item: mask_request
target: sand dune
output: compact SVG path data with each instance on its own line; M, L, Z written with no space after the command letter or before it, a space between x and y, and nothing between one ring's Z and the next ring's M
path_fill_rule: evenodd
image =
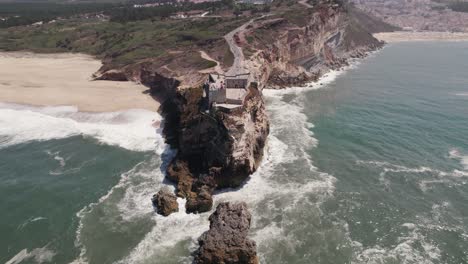
M21 52L0 52L0 102L24 104L39 106L46 106L69 105L76 106L80 111L101 112L123 110L137 108L156 111L159 105L149 96L142 93L148 88L131 82L92 81L90 76L100 68L101 62L89 56L81 54L37 54Z

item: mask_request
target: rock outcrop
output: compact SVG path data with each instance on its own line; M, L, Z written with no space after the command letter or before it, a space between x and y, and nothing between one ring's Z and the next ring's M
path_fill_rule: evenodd
M216 210L210 217L210 229L199 238L199 249L195 254L194 263L199 264L211 264L215 263L234 264L258 264L258 259L256 253L256 243L247 237L249 231L251 220L251 215L248 211L246 203L226 203L222 203L217 206Z
M165 216L167 216L179 210L176 196L168 190L166 189L161 189L158 193L153 196L152 200L153 204L156 208L158 214Z
M167 172L168 179L174 181L177 185L176 195L187 199L186 208L187 212L203 212L211 210L213 202L211 195L215 189L240 186L257 168L262 157L264 145L269 132L269 124L263 99L260 92L256 87L251 86L242 106L229 112L224 110L215 108L206 113L203 98L203 92L201 88L182 89L177 92L176 96L162 105L162 112L165 118L164 132L167 142L173 147L178 149L178 153L168 167Z

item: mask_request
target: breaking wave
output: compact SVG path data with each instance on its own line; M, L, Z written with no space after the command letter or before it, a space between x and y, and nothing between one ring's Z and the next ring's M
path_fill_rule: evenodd
M358 248L356 258L352 263L366 263L370 264L387 263L398 263L407 264L425 263L429 264L434 263L438 263L440 259L441 253L440 249L429 241L423 234L422 230L416 225L412 223L405 223L401 226L407 229L406 234L398 238L398 244L390 248L386 248L378 245L373 247L365 248L359 243L354 241L353 243L356 248ZM421 248L421 250L417 250L417 248Z
M444 171L428 167L423 166L417 167L408 167L400 165L393 164L388 162L378 161L368 161L358 160L355 164L369 166L381 169L381 173L379 175L379 179L382 184L388 187L390 183L390 181L387 176L388 173L404 173L420 175L427 175L427 177L418 177L414 179L417 183L419 187L422 191L426 191L431 188L432 185L437 184L464 184L464 183L468 176L468 171L455 169L451 171Z
M96 139L103 144L114 145L134 151L153 151L162 141L162 137L156 131L152 124L161 120L161 118L157 113L146 110L135 109L123 111L103 113L92 113L78 112L77 108L68 106L50 107L33 107L0 103L0 148L31 141L40 141L65 138L75 136L91 137Z
M453 159L459 160L461 165L463 166L465 170L468 170L468 155L463 154L460 150L456 148L452 148L449 152L449 157Z
M53 258L56 254L54 251L47 249L47 246L46 246L42 248L36 248L29 251L26 249L24 249L19 252L12 258L5 263L6 264L17 264L21 263L26 260L34 260L36 264L37 263L47 263L51 262Z

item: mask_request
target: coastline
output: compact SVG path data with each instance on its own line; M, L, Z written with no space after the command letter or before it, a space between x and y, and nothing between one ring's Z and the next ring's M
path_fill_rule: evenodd
M430 31L426 32L420 32L398 31L393 32L386 32L373 34L374 37L380 40L390 43L404 42L413 41L468 41L468 33L460 32L434 32Z
M91 56L82 54L70 54L66 53L54 54L39 54L28 52L0 52L0 98L0 102L37 106L74 106L83 112L109 112L133 109L142 109L155 111L159 108L159 103L146 94L147 87L132 82L100 81L93 81L90 76L101 67L102 63Z

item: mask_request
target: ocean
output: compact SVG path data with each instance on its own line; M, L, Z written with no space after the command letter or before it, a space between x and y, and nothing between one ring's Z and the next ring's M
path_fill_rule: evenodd
M392 44L340 72L331 72L310 87L263 91L271 124L271 130L261 167L241 188L219 191L214 197L216 203L223 201L246 201L253 215L251 238L256 241L260 263L468 263L468 87L468 42L414 42ZM150 197L163 186L174 187L164 180L163 171L174 152L164 144L159 130L150 125L162 118L156 113L143 110L133 110L111 113L81 113L72 107L30 107L1 103L0 110L0 225L0 263L164 263L191 263L191 254L197 247L197 238L208 229L210 212L197 215L181 211L165 218L154 213ZM182 209L185 201L178 199Z

